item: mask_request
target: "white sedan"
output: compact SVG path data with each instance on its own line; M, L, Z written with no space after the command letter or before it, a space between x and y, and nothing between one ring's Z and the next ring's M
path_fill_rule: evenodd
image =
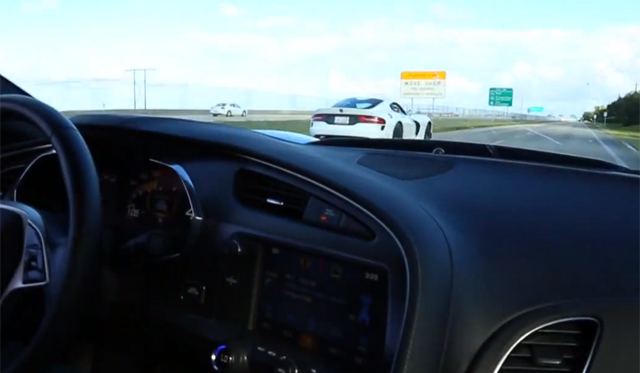
M310 135L318 138L345 137L411 139L432 139L432 120L426 115L408 113L397 103L393 101L374 98L348 98L337 103L330 108L320 109L313 111L310 128Z
M223 115L228 117L235 116L240 116L247 117L247 110L234 103L220 103L210 108L210 113L214 116Z

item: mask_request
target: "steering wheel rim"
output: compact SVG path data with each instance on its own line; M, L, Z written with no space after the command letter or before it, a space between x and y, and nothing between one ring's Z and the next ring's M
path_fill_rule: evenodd
M0 115L12 115L36 124L49 139L58 156L68 200L68 230L65 234L49 228L46 218L33 208L16 202L1 201L3 226L6 216L19 209L21 216L29 221L23 233L27 238L26 229L30 226L41 232L46 280L42 285L45 296L45 308L42 319L35 333L20 352L10 356L1 356L2 361L9 358L11 362L3 368L3 372L16 373L26 371L33 372L42 369L51 356L63 348L65 339L78 321L83 297L93 283L100 264L101 202L98 175L89 149L75 126L63 115L51 107L31 97L19 95L1 95L0 100ZM12 288L3 286L0 307L4 308L6 300L25 286ZM26 237L20 265L26 265L27 244ZM22 275L22 285L25 274L17 268L12 281Z

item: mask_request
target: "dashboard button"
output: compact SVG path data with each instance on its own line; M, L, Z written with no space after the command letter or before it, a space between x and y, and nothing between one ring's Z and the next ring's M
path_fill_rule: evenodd
M23 262L24 267L23 272L23 284L34 284L46 282L46 270L44 260L44 253L43 245L38 234L34 228L28 225L26 232L26 248L24 252Z
M299 373L299 371L295 362L285 356L282 356L282 357L278 359L274 367L273 372L274 373Z
M23 284L35 284L43 282L47 279L46 278L44 271L36 270L38 269L32 269L34 270L29 270L24 272L23 277Z
M308 367L301 367L298 371L298 373L324 373L324 370L322 370L318 368L312 367Z
M181 300L189 303L202 304L204 301L205 293L206 289L204 285L193 281L187 281L183 286L181 294Z
M365 237L370 237L371 233L367 227L366 227L356 219L346 214L344 214L340 223L340 228L346 232L352 234Z
M340 224L343 214L343 212L334 206L316 198L312 197L308 204L304 214L304 219L309 222L318 225L333 227L337 228Z

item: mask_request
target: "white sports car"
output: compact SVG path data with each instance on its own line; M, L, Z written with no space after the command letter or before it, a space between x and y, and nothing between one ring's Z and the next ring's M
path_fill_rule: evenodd
M385 138L404 139L432 139L432 120L426 115L408 113L397 103L393 101L374 98L348 98L337 103L330 108L320 109L313 112L310 127L310 135L318 138L341 137Z
M247 110L243 108L239 105L234 103L220 103L210 108L210 112L213 116L217 116L222 115L229 117L234 116L240 116L247 117Z

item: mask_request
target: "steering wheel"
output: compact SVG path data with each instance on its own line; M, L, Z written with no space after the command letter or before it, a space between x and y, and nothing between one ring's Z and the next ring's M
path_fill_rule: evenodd
M63 115L51 107L31 97L18 95L1 95L0 100L0 117L9 115L29 121L38 126L50 140L59 160L68 199L68 224L60 224L60 219L21 203L4 200L0 201L0 249L1 261L0 284L1 290L0 307L2 339L1 367L2 373L37 372L47 368L47 362L62 352L74 327L78 326L83 304L83 300L96 282L100 263L101 203L98 175L87 145L74 125ZM21 321L18 311L25 300L24 294L33 294L38 290L42 296L44 307L39 323L29 335L23 336L21 343L14 343L5 336L5 332ZM9 345L16 347L9 350Z

